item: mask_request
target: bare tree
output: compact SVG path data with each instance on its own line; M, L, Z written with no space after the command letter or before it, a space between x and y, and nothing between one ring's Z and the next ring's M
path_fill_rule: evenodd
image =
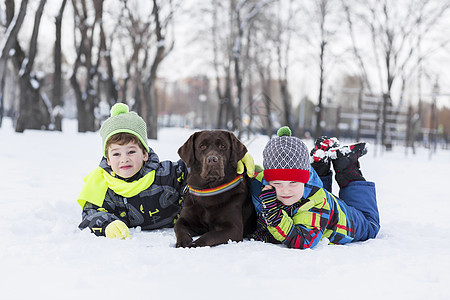
M278 11L276 19L275 42L278 71L280 90L283 106L283 118L284 124L290 127L293 135L295 135L297 126L294 123L292 115L292 106L288 88L288 70L292 63L290 59L291 46L291 42L293 30L293 22L298 11L293 8L293 0L289 0L287 8L287 19L284 21L282 14L282 9L280 5L278 5Z
M99 100L107 103L111 106L118 101L118 85L115 77L111 53L112 45L114 41L115 32L113 29L106 32L104 26L105 14L103 1L101 2L95 2L97 13L100 17L98 24L98 41L99 39L96 63L95 69L97 70L97 88L96 88Z
M14 0L6 0L5 3L6 9L7 27L0 49L1 50L0 57L0 75L2 79L5 72L6 67L6 63L8 59L10 50L13 48L17 40L17 36L20 29L23 23L26 13L28 2L28 0L22 1L19 10L18 15L14 17L14 11L15 9Z
M266 0L260 1L250 6L247 13L242 16L243 11L248 0L241 0L238 4L235 10L236 16L236 24L238 27L237 34L233 48L234 68L235 74L235 78L237 94L236 96L237 100L237 117L235 121L237 125L235 126L238 131L238 137L241 137L242 133L242 117L241 113L242 109L242 90L243 92L242 83L242 72L240 66L241 62L242 42L244 33L248 28L249 24L261 11L263 7L277 0Z
M169 2L168 10L165 15L162 14L161 5L163 1L159 3L155 0L153 0L153 6L152 13L154 20L154 24L155 28L154 32L156 39L156 51L150 66L150 70L148 76L144 77L143 88L145 95L146 110L142 112L146 118L147 124L148 138L157 139L157 119L158 115L157 102L155 88L155 84L157 77L157 71L162 61L173 49L174 41L171 44L167 45L166 36L166 32L172 21L173 15L175 8L172 4L172 2Z
M37 40L42 16L46 0L41 0L36 11L31 39L29 45L30 46L28 56L25 53L22 49L18 41L16 41L15 52L13 56L13 60L19 71L19 89L20 93L19 100L19 114L16 121L15 132L22 132L26 129L49 129L50 119L51 104L45 102L45 100L40 93L40 84L38 78L32 72L34 63L37 53Z
M319 30L319 86L318 103L316 111L316 120L315 137L318 137L322 135L322 127L323 105L323 95L325 80L325 76L326 72L325 68L326 52L328 49L330 37L333 33L327 29L328 24L327 24L330 12L330 0L317 0L315 9L318 20Z
M254 49L253 43L254 27L251 24L247 31L246 41L247 45L244 60L244 70L246 70L247 82L247 88L248 110L248 116L249 120L248 124L247 133L249 139L251 133L253 124L254 108L254 87L253 89L254 81L253 70L252 68L254 64L253 61L254 53L251 53L251 50Z
M217 121L217 128L226 128L231 130L235 129L236 110L233 104L233 96L231 91L232 87L232 61L233 63L232 49L236 34L234 31L236 21L234 15L236 4L235 0L230 1L226 3L222 1L213 0L211 14L213 18L213 22L211 28L211 38L213 57L213 65L215 73L216 87L216 91L219 102L218 116ZM227 127L231 122L232 128Z
M72 87L75 95L77 106L78 132L96 131L99 125L94 114L94 110L98 105L99 101L97 93L95 89L95 82L97 74L96 63L93 57L95 28L100 20L102 10L97 10L103 5L103 0L93 0L91 4L87 3L86 0L72 0L74 16L74 42L77 54L73 67L72 74L70 81ZM89 15L94 11L94 16Z
M67 0L63 0L60 7L59 11L55 19L55 36L54 59L54 66L53 87L53 91L52 106L53 110L52 116L52 120L54 124L54 129L58 131L62 131L62 94L63 88L62 69L62 48L61 44L62 28L62 24L63 14L66 6Z
M15 7L14 0L5 0L6 22L6 32L5 32L2 44L0 46L0 91L0 126L1 126L4 109L4 92L6 71L7 67L7 63L9 56L10 50L14 47L17 40L17 36L25 17L28 3L28 0L22 1L20 6L19 11L16 17L14 15L15 11Z
M354 18L352 12L351 7L346 0L341 0L345 15L348 27L348 33L349 33L352 45L352 51L355 58L356 58L360 73L358 75L360 85L360 89L358 95L358 113L357 121L358 125L356 135L356 140L359 141L361 136L362 104L363 95L366 88L371 95L372 91L371 85L368 79L367 67L362 57L360 48L357 45L357 40L355 34L354 22Z
M141 83L143 79L143 73L146 66L148 49L150 43L149 41L152 35L151 26L151 20L141 20L138 9L130 5L128 1L121 1L123 8L119 10L120 14L117 18L118 20L118 25L116 29L117 40L119 41L124 59L125 68L125 73L123 76L123 83L120 88L121 94L121 101L127 102L131 102L131 96L135 101L129 104L137 111L141 111L142 103L141 95L144 93L141 90ZM129 89L131 89L132 94L129 96Z
M348 28L348 33L350 37L352 45L352 51L354 56L357 60L357 63L359 67L360 73L358 76L360 81L360 87L368 89L369 93L372 93L371 85L368 79L368 74L366 64L363 59L360 48L357 44L357 41L354 23L354 18L352 10L350 5L347 0L341 0L342 5L345 13L345 16Z
M143 14L142 10L143 8L130 1L125 0L121 0L123 7L123 11L120 16L120 40L124 54L126 74L124 76L125 80L121 88L123 101L127 101L129 89L131 89L134 100L133 109L137 110L147 123L148 138L157 139L157 134L158 104L155 84L157 79L158 70L162 61L167 57L173 49L174 45L173 35L170 34L170 30L173 23L174 14L179 6L179 2L169 1L161 1L153 0L151 3L149 14ZM131 55L125 54L131 52Z
M390 106L392 106L392 88L397 79L403 81L410 67L418 64L417 56L421 60L423 54L416 55L421 48L423 39L433 31L450 6L448 0L443 2L430 0L424 1L419 1L395 2L384 0L382 1L371 1L367 2L366 7L368 12L362 16L362 20L366 23L370 31L373 51L377 64L380 84L383 90L383 99L382 145L386 145L389 141L390 137L387 128L387 114Z
M303 7L305 17L305 21L303 27L308 29L298 28L297 36L302 40L305 40L304 47L308 52L312 53L313 59L317 67L318 75L318 90L317 103L315 111L316 120L314 132L314 136L318 137L322 135L322 131L324 112L324 91L327 83L328 75L331 71L330 65L335 62L332 51L333 42L336 40L336 33L340 28L340 24L338 19L339 13L336 0L316 0Z
M254 46L255 47L253 60L258 74L261 87L261 93L262 99L264 106L266 115L265 122L265 129L266 133L270 138L272 135L274 126L272 116L273 108L271 96L271 89L272 73L271 68L273 61L272 50L270 46L268 48L266 42L270 40L270 33L266 30L262 30L257 33L255 37Z
M218 1L213 1L211 12L213 22L211 28L211 41L213 56L213 64L215 72L216 82L216 91L219 101L219 105L217 127L237 131L239 136L242 134L242 113L243 99L245 84L244 80L252 59L249 55L249 42L251 39L250 28L254 21L261 12L264 6L277 0L265 1L252 1L248 0L238 1L233 0L228 2Z
M117 86L112 65L112 59L110 53L110 49L112 41L112 36L108 45L107 40L107 36L105 32L103 24L104 12L104 0L93 0L90 3L85 0L72 0L75 24L74 41L77 51L77 55L70 80L72 87L74 91L77 105L78 127L78 132L96 131L100 124L100 120L101 116L96 113L104 94L108 105L113 105L118 100L118 93Z

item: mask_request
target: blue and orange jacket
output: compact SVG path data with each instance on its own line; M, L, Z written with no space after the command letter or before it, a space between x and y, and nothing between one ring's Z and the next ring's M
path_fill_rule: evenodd
M326 190L323 186L322 181L312 167L309 180L305 185L303 197L296 203L290 206L283 206L282 210L283 216L281 222L275 227L268 226L261 214L261 203L259 197L260 192L263 186L269 184L263 177L263 173L259 173L251 183L251 190L253 202L258 214L258 230L251 236L256 240L260 240L264 241L284 244L290 248L304 249L313 247L318 244L321 239L325 236L332 244L345 244L353 241L355 237L355 229L353 217L354 209L351 208L340 199Z

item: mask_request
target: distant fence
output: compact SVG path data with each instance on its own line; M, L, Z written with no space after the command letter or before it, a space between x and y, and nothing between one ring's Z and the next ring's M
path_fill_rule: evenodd
M383 111L383 102L384 100L382 96L379 97L364 95L361 100L361 108L359 113L343 112L339 114L339 121L345 124L356 120L357 124L357 132L356 134L359 139L372 139L377 143L381 143L383 130L382 131L383 122L385 122L385 147L390 148L394 140L403 142L406 144L408 138L409 122L408 111L404 109L396 109L389 100L386 106L386 112Z

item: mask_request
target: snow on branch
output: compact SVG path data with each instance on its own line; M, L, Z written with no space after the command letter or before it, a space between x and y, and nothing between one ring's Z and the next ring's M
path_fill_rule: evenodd
M263 0L265 1L258 2L245 17L243 21L240 23L239 28L239 33L237 37L236 36L235 44L233 48L233 53L234 57L239 57L240 52L241 48L241 42L243 33L247 28L250 21L260 12L263 7L273 2L279 1L277 0ZM243 7L247 2L247 0L243 0L237 5L236 12L238 17L238 21L240 21L240 13Z
M265 5L278 1L279 0L266 0L258 3L247 15L242 22L240 26L243 31L247 28L248 24L261 10Z

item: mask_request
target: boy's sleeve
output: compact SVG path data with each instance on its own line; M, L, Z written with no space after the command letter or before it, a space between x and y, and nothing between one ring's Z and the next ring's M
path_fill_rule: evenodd
M187 178L188 170L185 163L180 159L175 163L174 164L175 168L176 180L178 188L178 191L181 197L184 197L185 189L185 188L187 184Z
M105 209L96 205L86 202L83 208L82 215L82 221L78 226L80 230L87 228L91 229L91 232L98 236L105 236L105 229L107 225L116 220L120 219L114 215L110 213Z
M320 215L316 213L311 213L313 214L311 218L309 218L312 224L310 225L298 223L299 224L295 224L294 219L288 216L286 212L283 209L283 216L280 223L275 227L268 227L269 231L273 236L277 240L284 244L290 248L300 249L304 249L311 248L318 244L323 235L323 231L319 225L322 221Z
M331 170L329 174L324 176L320 176L320 180L321 180L323 184L323 188L327 190L330 193L332 193L332 172Z
M263 187L262 178L262 173L258 173L255 177L250 179L249 182L250 193L252 201L256 211L260 216L261 212L261 201L259 197L259 195Z
M280 241L276 240L273 236L268 230L267 224L264 218L258 213L257 214L257 229L250 235L250 239L253 239L257 241L261 241L271 243L278 244L282 243Z

